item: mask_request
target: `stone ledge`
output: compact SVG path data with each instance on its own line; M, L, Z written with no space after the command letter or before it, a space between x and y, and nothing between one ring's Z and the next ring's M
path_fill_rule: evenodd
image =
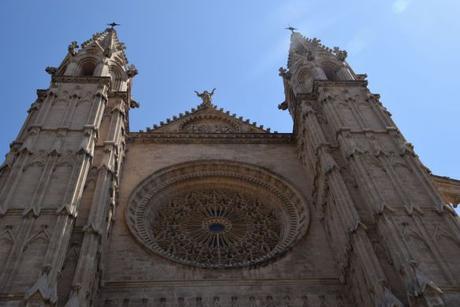
M130 132L128 139L128 143L183 143L227 143L231 144L238 143L252 143L250 144L281 143L289 144L294 142L293 134L289 133L207 133L203 134L199 133L160 133L138 132Z
M145 281L102 281L102 288L140 288L163 287L228 287L251 286L268 286L266 287L287 285L292 286L301 286L322 287L327 286L340 287L344 286L340 282L338 278L330 277L325 278L293 279L252 279L242 280L238 279L188 280L175 281L171 280Z

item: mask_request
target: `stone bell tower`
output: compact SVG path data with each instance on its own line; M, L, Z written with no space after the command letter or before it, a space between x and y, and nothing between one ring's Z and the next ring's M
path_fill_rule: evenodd
M308 39L293 31L287 69L279 69L284 81L286 100L278 107L288 109L294 120L294 132L299 157L308 171L313 174L315 179L313 197L315 210L319 213L336 258L336 263L340 279L346 286L357 306L458 306L460 299L460 234L458 220L451 208L444 204L428 172L416 155L411 144L407 142L379 100L379 96L371 93L367 87L366 76L355 74L345 61L347 53L337 48L331 49L324 46L316 39Z
M138 105L130 97L132 79L137 72L133 65L128 66L123 44L118 39L113 26L101 33L97 33L79 47L75 41L68 46L68 53L59 67L47 67L46 71L52 76L49 89L37 90L37 99L28 111L28 116L0 171L0 305L7 301L7 306L38 306L51 305L84 306L89 305L100 274L101 251L108 234L116 201L119 174L125 151L125 138L128 128L128 110Z

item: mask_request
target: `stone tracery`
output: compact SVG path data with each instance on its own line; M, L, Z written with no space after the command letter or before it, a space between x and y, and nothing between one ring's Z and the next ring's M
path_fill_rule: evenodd
M172 252L179 258L189 262L198 262L212 267L219 266L231 266L248 261L254 261L273 250L279 241L281 234L281 227L279 219L274 208L267 208L259 200L251 199L238 193L219 190L211 190L207 191L193 192L175 198L168 204L158 210L152 222L152 234L161 249Z
M206 268L231 268L257 265L283 254L304 234L308 226L308 211L301 196L286 183L265 170L244 164L225 161L201 161L161 170L144 181L131 196L127 214L128 225L136 238L148 249L171 260L185 264Z

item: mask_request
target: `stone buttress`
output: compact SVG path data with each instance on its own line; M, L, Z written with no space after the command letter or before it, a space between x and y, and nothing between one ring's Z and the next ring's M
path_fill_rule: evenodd
M444 204L431 176L415 154L412 145L406 141L377 96L367 89L366 75L356 75L345 61L347 53L337 48L331 49L322 45L318 39L308 39L293 31L287 69L281 68L279 73L283 78L286 100L280 105L280 109L288 109L294 120L294 128L299 156L307 171L315 174L315 186L314 197L316 210L321 212L323 222L336 256L337 266L342 281L349 290L357 306L457 306L460 302L460 236L458 219L450 206Z
M13 143L0 172L0 237L2 244L0 252L0 305L6 301L9 306L34 306L53 305L84 306L89 305L101 271L100 267L102 246L106 240L115 206L120 169L124 156L125 138L128 128L128 110L137 104L130 99L131 80L137 72L133 65L128 66L123 44L119 42L114 28L108 28L104 32L95 34L79 48L75 41L68 46L68 53L59 67L47 67L46 71L52 76L49 89L37 91L37 99L28 111L28 116L19 134Z

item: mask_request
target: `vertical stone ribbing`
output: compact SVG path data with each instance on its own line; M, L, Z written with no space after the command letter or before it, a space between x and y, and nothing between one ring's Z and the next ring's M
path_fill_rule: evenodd
M109 116L105 119L109 121L107 134L100 139L101 146L96 150L95 157L97 171L96 188L94 194L88 219L83 229L84 233L80 255L72 285L72 292L66 306L89 306L92 299L95 293L95 283L101 271L99 260L102 250L102 244L107 235L108 228L110 221L109 213L112 205L112 201L118 180L119 172L117 157L125 138L124 131L128 107L128 102L122 97L114 97L109 100L108 106Z
M378 100L378 95L369 94L366 83L361 75L355 75L344 61L347 53L337 48L331 49L324 46L316 39L308 40L295 31L292 36L288 66L289 70L281 69L285 86L286 100L280 107L289 110L295 121L295 130L300 157L309 171L316 171L315 196L322 211L328 232L337 251L339 266L344 273L351 289L360 288L353 293L357 303L374 304L385 302L415 306L444 306L442 287L458 287L457 259L447 259L445 254L460 255L459 244L448 244L446 238L458 243L458 222L443 203L425 168L398 130L386 110ZM363 298L367 287L373 288L367 302ZM391 293L396 293L400 302Z
M108 208L114 189L114 177L118 176L119 161L115 162L120 150L120 127L127 121L129 81L137 72L133 66L128 67L122 44L118 41L114 29L110 28L104 32L96 34L78 50L78 45L72 43L60 68L46 68L53 78L49 89L37 91L38 99L32 104L28 115L0 171L0 226L7 228L12 244L0 276L0 296L11 298L10 303L29 306L42 305L54 305L58 302L58 289L61 278L61 272L69 252L70 239L75 233L74 229L75 219L79 213L79 207L89 172L94 167L98 168L97 190L91 208L91 218L85 228L85 233L98 233L97 240L99 245L105 238L100 235L107 232L105 224ZM114 111L111 119L112 133L101 138L104 112L109 104L109 113L118 103L121 112ZM79 256L81 262L86 258L93 259L95 254L87 248ZM108 94L119 93L124 99L108 99ZM118 77L116 86L112 75L115 71ZM92 64L95 68L92 72L87 70ZM100 142L109 141L100 147ZM118 169L114 175L114 164ZM90 285L95 283L85 279Z
M319 123L311 101L305 98L297 104L297 109L300 115L296 123L299 131L305 131L297 137L304 138L304 146L303 150L314 153L317 164L316 170L317 174L316 192L317 208L323 211L324 219L333 248L335 252L342 280L347 283L354 296L357 304L371 305L375 302L382 302L392 296L390 291L385 288L386 279L379 262L373 250L372 245L366 233L366 227L361 221L353 200L342 176L339 167L331 154L332 147L326 138ZM365 281L361 282L358 276L362 276Z
M366 287L378 288L377 292L373 291L366 303L395 301L400 304L389 289L395 290L402 301L411 305L432 306L433 302L443 305L442 292L437 284L453 286L459 284L452 272L454 268L444 256L442 251L458 249L458 246L444 246L429 231L437 231L457 241L458 223L444 205L425 168L414 153L412 147L403 138L376 95L369 94L364 80L344 80L339 73L336 77L327 72L328 80L318 81L312 67L330 69L323 64L327 61L337 62L333 55L317 51L323 48L313 41L304 41L297 35L293 35L288 71L283 71L286 93L291 93L293 87L295 95L287 95L287 106L295 120L295 128L300 158L310 170L316 170L315 197L323 208L322 213L328 230L338 254L339 266L348 278L347 282L353 282L351 289L361 288L355 294L355 301L363 300ZM374 270L385 257L389 257L392 265ZM342 231L351 232L352 236L344 235ZM379 255L375 254L374 248L379 250ZM424 271L431 270L429 277ZM397 275L401 283L394 280ZM393 276L390 281L386 276Z

